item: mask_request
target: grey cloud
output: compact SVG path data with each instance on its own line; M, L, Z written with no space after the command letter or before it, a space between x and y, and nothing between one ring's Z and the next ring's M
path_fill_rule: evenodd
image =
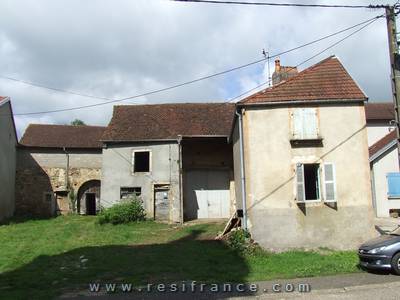
M81 1L9 0L0 2L1 15L0 22L0 74L7 75L64 89L68 89L113 98L123 97L164 87L261 58L261 49L269 47L271 53L276 53L320 37L377 15L379 11L327 10L244 7L238 7L177 3L156 0L150 1L127 0L113 1ZM331 54L337 54L360 85L372 100L390 100L390 86L385 21L379 21L368 29L310 62L305 67ZM229 75L230 84L226 86L226 78L216 78L164 93L133 100L125 103L196 101L222 100L234 96L231 86L237 86L236 91L242 91L265 80L262 67L239 71ZM0 79L0 94L12 97L15 112L48 110L95 103L102 101L46 91ZM28 122L43 122L66 123L75 118L81 118L91 124L107 124L112 111L112 104L103 107L41 116L17 117L18 128L21 133ZM283 64L294 65L312 55L336 39L310 47L280 57Z

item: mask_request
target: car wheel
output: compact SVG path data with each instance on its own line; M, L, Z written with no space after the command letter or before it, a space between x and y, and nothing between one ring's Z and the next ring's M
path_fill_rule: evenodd
M396 253L398 254L394 255L391 261L391 265L393 270L395 274L400 275L400 253Z

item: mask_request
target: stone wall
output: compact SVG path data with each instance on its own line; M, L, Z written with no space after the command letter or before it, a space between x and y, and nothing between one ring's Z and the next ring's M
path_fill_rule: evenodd
M20 147L17 152L16 193L16 213L20 215L51 216L59 213L64 214L71 211L70 202L68 196L66 172L67 170L67 155L60 149L44 149L40 150ZM101 150L92 150L80 151L69 151L69 158L68 181L69 185L77 196L80 187L86 182L101 179Z

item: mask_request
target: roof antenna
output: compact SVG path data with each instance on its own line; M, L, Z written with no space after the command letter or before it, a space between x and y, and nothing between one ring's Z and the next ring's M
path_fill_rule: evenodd
M268 87L271 87L271 82L272 78L270 76L270 62L269 49L269 45L268 47L268 51L265 51L265 49L262 50L262 53L264 57L267 61L267 73L268 71L267 77L268 83Z

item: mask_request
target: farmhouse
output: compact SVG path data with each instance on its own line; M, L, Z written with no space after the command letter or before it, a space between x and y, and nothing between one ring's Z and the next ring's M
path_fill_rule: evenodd
M101 203L105 206L109 206L125 198L136 195L140 197L149 216L161 221L181 222L195 219L228 218L234 209L233 176L232 147L228 142L235 108L234 104L212 103L183 103L177 104L143 105L115 106L112 119L102 137L103 144Z
M14 214L15 203L15 199L14 195L15 191L15 179L16 157L17 136L14 122L10 98L6 97L0 97L0 221L10 217Z
M368 158L368 150L364 103L367 98L344 68L337 57L332 56L269 88L248 97L237 103L238 112L232 136L233 141L236 199L245 216L244 225L248 227L254 239L264 247L280 250L291 248L309 248L326 247L336 249L345 249L354 248L374 234L373 225L373 216Z
M46 125L30 124L26 130L17 149L16 196L16 212L21 215L27 215L52 216L67 213L74 210L81 214L96 214L100 207L100 187L102 156L102 145L100 139L105 127L90 126Z

